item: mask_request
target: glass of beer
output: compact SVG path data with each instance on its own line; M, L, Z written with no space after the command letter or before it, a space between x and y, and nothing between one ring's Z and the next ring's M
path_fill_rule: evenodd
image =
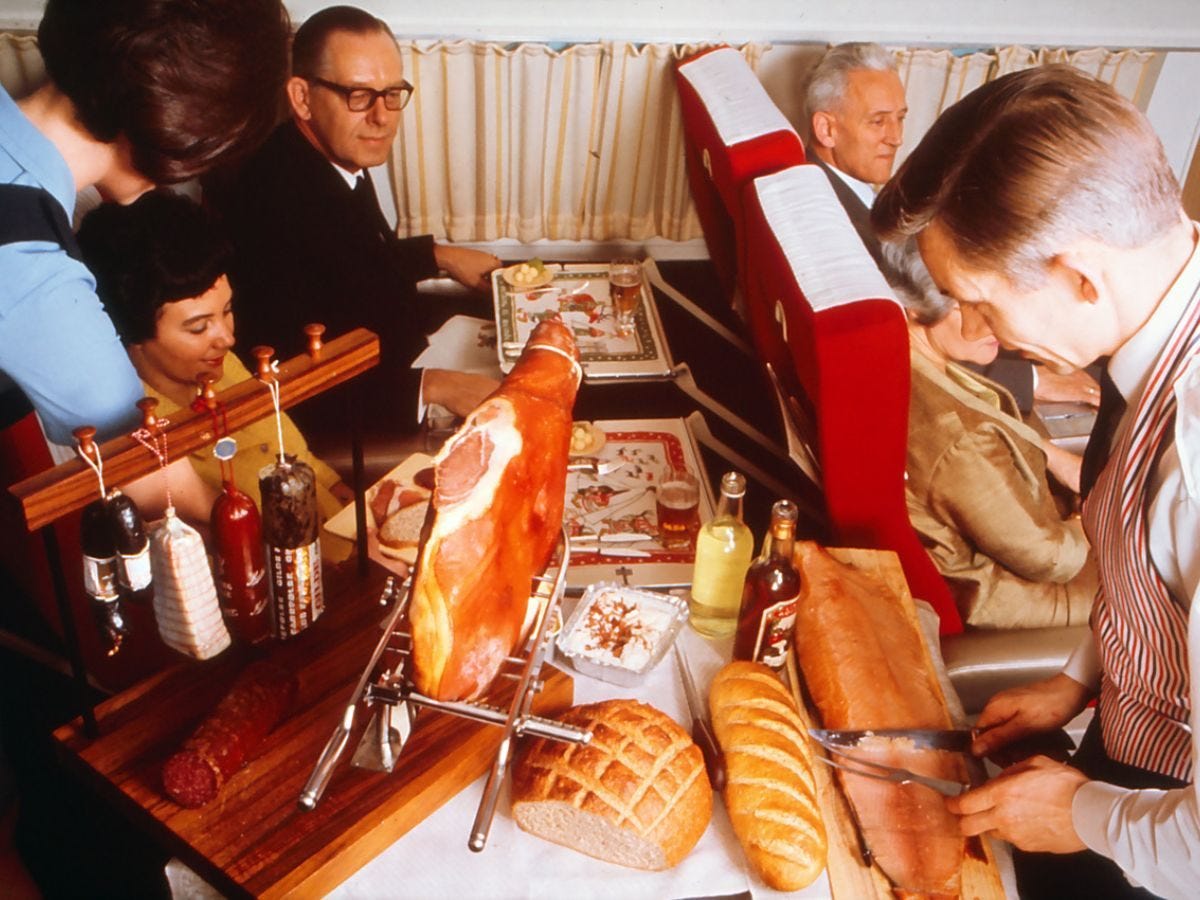
M668 550L693 550L700 525L698 511L699 499L699 483L696 476L681 466L667 465L661 473L656 490L656 510L660 543Z
M611 261L609 269L609 285L612 308L617 334L627 335L633 332L636 311L641 300L642 288L642 266L639 260L622 258Z

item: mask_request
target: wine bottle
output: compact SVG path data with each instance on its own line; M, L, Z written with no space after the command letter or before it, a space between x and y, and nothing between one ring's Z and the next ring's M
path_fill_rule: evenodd
M721 495L715 516L700 529L697 538L690 602L690 623L701 634L711 637L727 635L735 630L745 576L753 551L753 536L742 520L742 504L746 484L744 476L736 472L728 472L723 476L720 487Z
M80 526L84 588L92 602L91 606L108 656L116 655L129 631L121 610L118 577L118 554L106 501L99 497L82 510Z
M762 555L750 565L745 578L733 652L733 659L757 661L776 669L784 666L791 646L797 601L801 585L800 576L791 559L798 513L796 505L788 500L779 500L772 508L770 535Z
M109 492L107 499L107 512L117 552L117 576L122 593L134 601L149 604L153 598L153 591L149 541L144 522L136 504L132 499L116 488Z

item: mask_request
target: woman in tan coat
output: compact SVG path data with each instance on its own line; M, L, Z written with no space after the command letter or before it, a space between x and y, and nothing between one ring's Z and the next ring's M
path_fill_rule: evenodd
M893 268L892 285L908 311L912 368L906 491L910 519L955 595L965 622L976 627L1011 628L1085 624L1096 589L1096 570L1078 516L1063 512L1050 485L1049 474L1070 490L1078 489L1079 458L1052 445L1021 420L1015 401L1005 388L963 367L956 360L986 364L995 358L999 345L993 336L973 341L963 338L959 308L935 288L913 246L890 244L883 249Z

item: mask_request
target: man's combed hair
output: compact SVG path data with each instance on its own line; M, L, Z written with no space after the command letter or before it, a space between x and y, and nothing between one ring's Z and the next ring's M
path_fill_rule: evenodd
M1011 73L978 88L943 113L876 199L872 209L872 224L882 238L917 233L936 219L968 265L1004 273L1021 287L1040 285L1053 256L1079 238L1093 239L1117 248L1134 248L1151 242L1178 221L1181 213L1180 189L1159 140L1145 116L1109 86L1068 66L1052 65Z
M97 279L97 291L124 344L140 343L155 338L158 313L163 304L199 296L209 290L220 276L227 273L233 257L233 248L211 215L187 197L162 189L146 193L131 205L105 203L86 215L80 226L78 238L84 261Z
M175 183L194 177L219 163L241 159L263 141L279 117L287 73L288 16L280 0L48 0L38 33L39 47L51 80L75 104L82 123L95 138L108 143L123 135L131 143L133 164L141 174L158 183Z
M814 70L806 92L806 106L808 119L818 111L837 110L846 92L849 73L855 70L897 71L893 55L879 44L866 42L850 42L833 46L825 54Z
M307 18L297 31L292 46L292 74L299 77L308 78L320 75L325 45L330 35L336 32L346 32L362 35L378 32L392 35L390 28L384 21L357 7L341 5L326 8Z

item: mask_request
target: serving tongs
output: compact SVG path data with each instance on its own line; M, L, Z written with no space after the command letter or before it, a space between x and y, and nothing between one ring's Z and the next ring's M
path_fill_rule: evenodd
M412 641L410 633L399 626L410 597L411 579L385 622L384 631L339 723L328 741L298 801L303 808L312 810L318 804L349 738L359 706L376 710L351 763L356 766L391 773L408 737L418 708L425 707L504 728L467 845L476 852L485 847L501 786L512 756L514 738L522 736L542 737L571 743L588 743L592 732L531 714L534 696L543 687L539 674L556 624L561 622L559 607L565 586L570 552L565 529L560 538L561 560L553 577L544 574L534 577L530 597L537 610L532 627L521 647L521 655L508 657L497 677L517 682L507 710L479 701L441 701L415 692L407 673ZM380 603L386 603L393 587L391 578Z

